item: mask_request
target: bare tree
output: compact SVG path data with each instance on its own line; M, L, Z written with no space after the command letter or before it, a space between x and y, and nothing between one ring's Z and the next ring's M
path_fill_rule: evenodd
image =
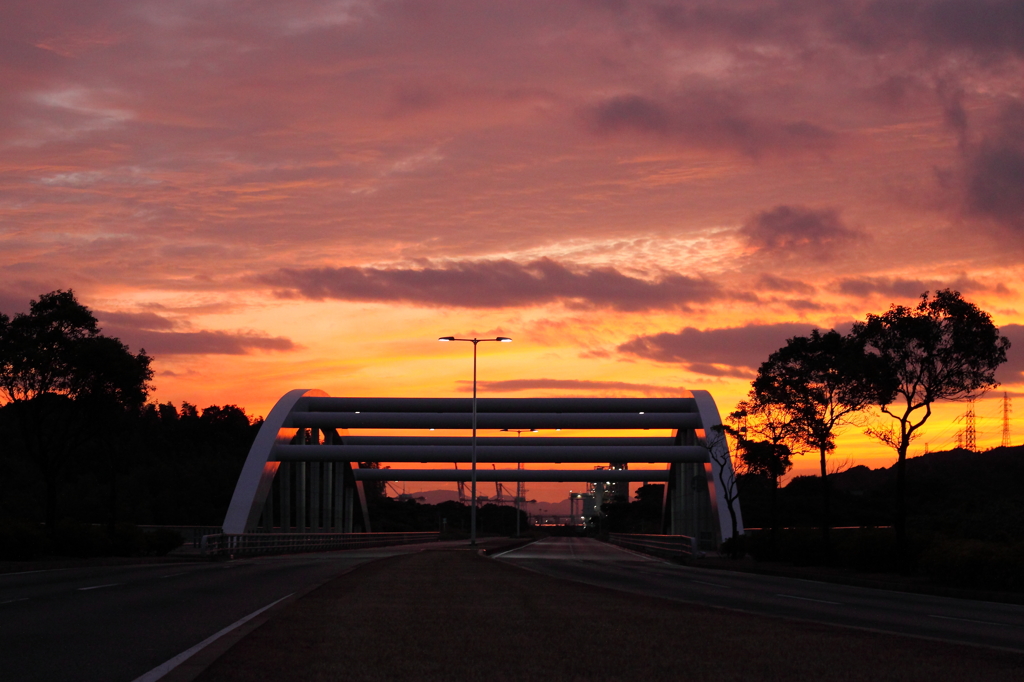
M732 533L730 537L735 538L739 536L739 498L738 483L727 441L726 434L728 427L720 424L711 427L711 433L706 434L705 442L711 459L717 466L718 474L716 484L722 491L730 517Z

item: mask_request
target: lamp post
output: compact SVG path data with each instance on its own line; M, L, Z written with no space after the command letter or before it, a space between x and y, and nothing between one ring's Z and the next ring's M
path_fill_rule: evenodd
M470 339L448 336L437 339L442 342L464 341L473 343L473 387L472 410L472 446L471 469L471 534L470 545L476 545L477 480L477 343L488 341L503 342L511 342L512 338L504 337L498 337L490 339L482 339L474 338Z

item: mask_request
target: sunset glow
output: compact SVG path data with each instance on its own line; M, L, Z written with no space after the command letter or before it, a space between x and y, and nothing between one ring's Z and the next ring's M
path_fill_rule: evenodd
M977 402L979 447L997 446L1001 438L1002 396L1024 397L1024 16L1019 2L960 0L763 2L759 0L672 2L417 2L341 0L278 2L110 2L23 2L0 20L0 311L12 315L41 293L68 287L97 314L104 331L155 357L155 401L240 405L261 416L290 388L319 388L334 396L465 396L470 390L473 357L469 344L437 344L439 335L515 338L479 347L480 396L674 396L684 389L708 389L726 414L744 397L758 365L791 336L850 323L949 286L988 312L1013 345L998 388ZM954 447L964 404L940 404L911 454ZM836 456L874 467L891 465L895 454L849 426ZM1024 441L1023 400L1011 425L1014 445ZM814 473L816 460L799 458L793 473Z

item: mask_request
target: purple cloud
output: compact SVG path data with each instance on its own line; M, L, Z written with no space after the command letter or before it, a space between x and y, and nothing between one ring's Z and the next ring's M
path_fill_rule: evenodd
M626 274L612 267L571 267L545 257L527 263L519 263L509 260L463 261L422 268L364 268L354 267L299 269L283 269L259 277L256 281L275 288L280 296L357 301L398 301L430 306L485 308L537 305L558 302L574 307L602 307L625 311L660 309L685 309L690 305L728 297L753 298L744 294L728 294L717 284L707 279L671 273L661 273L651 280Z
M735 40L807 45L817 33L862 51L905 50L918 45L937 50L966 50L987 56L1001 53L1024 54L1024 8L1018 0L836 0L800 3L754 0L723 2L692 0L670 4L654 3L651 13L657 23L669 33L693 36L699 40L729 38Z
M674 139L699 147L735 149L750 156L758 156L766 152L789 153L832 148L835 141L835 133L805 120L782 121L745 114L743 99L731 93L703 88L698 88L675 95L670 101L661 101L635 94L612 97L592 106L587 114L598 133L635 132Z
M104 334L115 336L135 349L145 349L147 353L154 356L167 355L198 355L203 354L226 355L243 355L255 350L268 351L292 351L299 347L287 337L272 337L251 332L200 331L192 332L166 332L135 329L124 327L108 326L103 329Z
M1009 292L1006 286L1001 283L990 287L961 273L956 279L947 281L910 279L895 277L854 277L841 279L838 283L840 293L851 296L866 297L875 294L881 294L897 298L917 298L926 292L949 288L963 292L981 291L1005 294Z
M101 323L103 334L117 337L134 348L143 348L151 355L188 355L199 354L244 355L254 350L271 351L289 351L297 349L297 345L286 337L272 337L256 332L230 332L214 330L188 331L175 331L177 322L152 312L139 312L97 311L96 315Z
M784 252L809 251L821 257L827 256L836 249L862 237L860 233L845 226L840 219L838 210L831 208L817 209L801 206L780 205L770 210L761 212L749 219L739 232L748 245L759 251L772 252Z
M766 291L772 291L784 293L812 293L816 290L814 286L799 280L775 276L770 274L763 274L759 277L756 285L758 289Z
M121 328L160 331L173 329L176 325L174 321L152 312L131 313L127 312L93 311L95 315L101 324L101 326L110 325Z
M667 332L636 337L618 347L619 352L660 362L681 364L691 371L712 376L732 376L750 378L754 371L773 352L784 345L788 338L808 334L814 326L804 323L779 323L764 325L753 324L734 328L724 328L704 330L688 327L674 333Z
M997 378L1001 383L1012 384L1024 383L1024 325L1008 324L999 328L1000 334L1010 340L1011 346L1007 353L1007 362L1000 366L997 371Z
M967 163L966 196L966 208L971 214L990 218L1024 235L1024 105L1014 102L1005 107L994 129L969 155Z

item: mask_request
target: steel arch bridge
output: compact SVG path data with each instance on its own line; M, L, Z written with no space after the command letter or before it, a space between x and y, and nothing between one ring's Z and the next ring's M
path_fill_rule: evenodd
M264 526L279 525L282 532L309 533L371 531L362 482L367 481L467 481L470 469L432 468L361 468L359 462L448 464L472 461L470 436L430 436L429 429L471 430L471 398L404 398L330 397L321 390L296 389L285 394L267 416L245 461L223 524L224 533L252 533L264 518ZM662 532L699 538L702 545L713 547L733 535L728 503L731 496L739 534L743 529L727 442L715 427L722 423L717 407L708 391L683 391L679 398L484 398L478 400L478 430L523 429L591 431L597 435L556 437L478 437L478 464L522 463L546 468L478 470L478 482L600 482L641 481L666 483ZM665 464L663 469L604 470L559 468L559 464L610 463ZM611 431L670 430L671 436L606 435ZM375 435L350 435L349 430L372 430Z

